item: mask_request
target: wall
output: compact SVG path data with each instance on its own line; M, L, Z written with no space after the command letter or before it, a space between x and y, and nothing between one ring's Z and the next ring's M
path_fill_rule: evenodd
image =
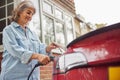
M50 62L50 63L44 66L41 66L40 69L40 74L41 72L40 76L41 80L52 80L52 74L53 70L52 72L53 64L53 62Z

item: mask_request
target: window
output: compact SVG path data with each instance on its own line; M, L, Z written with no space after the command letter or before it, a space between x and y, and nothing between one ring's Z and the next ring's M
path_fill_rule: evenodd
M31 31L32 30L34 30L39 37L40 37L41 41L47 43L45 44L49 44L54 41L64 46L66 46L66 44L72 41L74 37L73 31L73 27L72 18L70 15L71 14L67 14L66 16L67 10L66 13L64 9L59 6L55 5L57 4L52 2L54 1L48 0L40 0L42 1L38 0L34 1L35 0L30 0L34 3L37 10L37 12L34 16L30 24Z
M1 43L2 39L2 34L0 34L0 44L2 44L2 41Z
M7 0L7 4L12 3L14 1L12 0Z
M12 11L10 10L13 10L13 4L11 4L7 6L7 16L10 16Z
M65 45L65 35L64 28L63 24L57 21L56 22L56 26L55 24L56 30L56 39L57 43L60 43L61 45Z
M6 14L5 10L5 6L1 7L0 8L0 13L1 11L0 19L5 18Z
M3 50L1 46L2 46L2 32L5 26L8 26L6 25L10 24L9 18L11 14L14 7L14 3L13 0L0 0L0 51L4 51Z
M5 20L1 20L0 23L0 32L2 32L4 27L6 26L6 20L4 19ZM1 44L0 43L0 45L1 45Z
M73 35L74 37L73 32L72 19L72 18L66 15L64 16L65 20L66 27L67 29L66 28L67 32L67 41L68 43L72 41L74 39Z
M43 28L43 33L45 37L45 41L48 45L49 44L54 41L55 41L54 29L53 24L53 19L50 18L46 16L43 16L43 25L44 23Z
M40 0L31 0L33 3L36 9L36 13L34 14L30 23L29 24L29 28L33 31L40 37L41 37L40 24L40 18L39 7L39 3L38 5L39 1Z
M60 10L56 9L55 10L55 17L61 20L62 20L63 16L62 17L62 12Z
M43 11L47 12L49 14L53 14L53 12L52 5L48 4L47 2L43 2Z

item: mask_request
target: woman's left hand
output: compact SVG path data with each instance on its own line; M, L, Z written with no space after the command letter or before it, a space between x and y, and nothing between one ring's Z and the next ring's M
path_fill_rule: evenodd
M51 44L46 47L46 52L48 53L53 49L62 47L62 46L54 42L51 43Z

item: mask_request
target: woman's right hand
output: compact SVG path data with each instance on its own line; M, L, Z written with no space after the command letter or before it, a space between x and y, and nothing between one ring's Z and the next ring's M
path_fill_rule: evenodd
M34 53L31 58L32 59L37 59L41 64L45 64L44 65L49 63L50 61L50 60L49 56L42 54Z

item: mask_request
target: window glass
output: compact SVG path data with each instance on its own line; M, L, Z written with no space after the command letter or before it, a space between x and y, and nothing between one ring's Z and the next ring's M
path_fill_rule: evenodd
M72 41L73 39L73 34L74 36L73 32L72 19L72 18L66 15L65 15L64 19L65 17L65 22L67 30L67 38L68 42L67 40L68 43Z
M7 0L7 4L13 2L13 0Z
M6 15L5 8L6 7L1 7L0 10L0 19L3 18L5 18L5 13Z
M8 26L10 24L10 20L8 16L7 21Z
M34 32L40 37L41 36L40 25L40 17L39 10L39 6L38 2L40 1L36 0L31 0L33 3L36 9L36 13L34 14L30 23L29 24L29 28Z
M2 45L2 34L0 34L0 45Z
M0 6L1 6L5 5L5 0L0 0Z
M44 30L45 41L48 45L49 44L54 41L55 41L54 32L53 21L54 20L48 17L44 16L43 17L43 25L44 23L43 28L44 29L43 32Z
M6 20L1 20L0 23L0 32L2 32L4 27L6 26Z
M11 12L13 9L14 4L13 3L12 4L13 0L0 0L0 50L4 51L3 50L2 43L2 32L5 26L8 25L9 19L8 21L8 16L11 15ZM11 4L8 4L9 3Z
M7 7L7 16L10 16L12 13L13 8L13 4L9 5Z
M55 33L55 40L58 44L59 43L64 46L70 42L74 39L73 28L72 17L65 14L67 13L63 11L62 8L61 8L57 6L52 3L50 2L52 1L47 0L43 0L42 6L43 14L46 16L51 17L49 18L53 19L53 23L54 23L53 27L55 28L54 35ZM50 42L46 40L48 43ZM45 20L43 17L42 21L44 19ZM43 25L42 27L44 27ZM43 24L44 26L44 23Z
M56 26L55 24L56 30L56 41L62 45L65 45L65 39L64 28L63 24L57 21L56 22Z
M62 20L62 12L60 11L61 10L55 9L55 17Z
M38 18L36 17L33 18L35 19L32 19L28 26L29 26L30 29L37 34L37 36L41 37L39 36L41 35L40 28L40 23Z
M49 4L45 2L43 2L43 11L47 12L48 14L52 14L53 13L52 9L52 5Z

